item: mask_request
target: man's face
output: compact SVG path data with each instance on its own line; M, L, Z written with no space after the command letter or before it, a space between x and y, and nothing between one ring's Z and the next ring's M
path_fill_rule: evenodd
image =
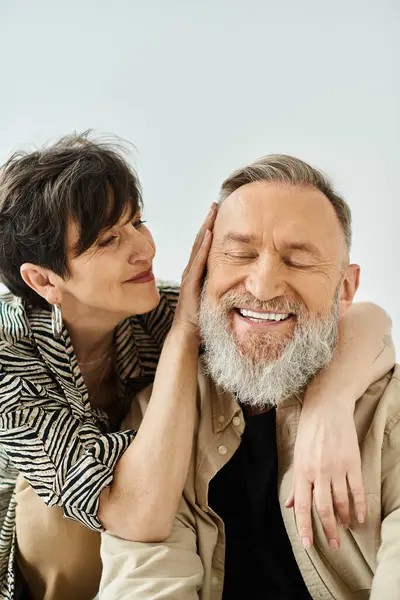
M208 278L205 291L209 307L215 309L222 306L226 309L230 332L243 353L255 352L262 358L276 359L279 355L279 348L283 347L293 335L299 320L320 318L330 314L337 289L342 277L347 254L344 235L331 203L321 192L313 188L291 187L264 182L247 184L230 195L221 206L214 228L214 238L208 261Z
M200 327L205 348L204 363L209 374L219 386L236 395L242 403L258 407L272 406L284 399L300 393L319 370L327 366L332 359L338 333L338 321L341 312L350 305L358 284L358 265L346 266L348 260L344 234L331 204L323 194L313 188L285 187L270 183L251 183L240 188L222 203L215 225L213 243L209 256L207 277L203 290L200 311Z

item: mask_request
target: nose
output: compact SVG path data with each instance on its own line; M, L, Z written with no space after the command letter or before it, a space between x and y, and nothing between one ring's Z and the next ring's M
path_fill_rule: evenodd
M245 286L246 290L259 300L264 302L280 296L284 295L286 286L282 274L278 258L271 256L260 256L249 274L245 282Z
M138 262L148 263L154 260L155 254L155 246L150 234L145 234L132 228L127 239L127 243L130 247L129 263L134 264Z

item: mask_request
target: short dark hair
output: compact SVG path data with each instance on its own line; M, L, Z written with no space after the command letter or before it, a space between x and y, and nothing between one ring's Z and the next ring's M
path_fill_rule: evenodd
M92 246L102 232L116 224L124 214L131 219L142 206L141 186L136 172L127 162L122 153L122 145L90 140L88 132L79 135L75 134L64 137L53 145L30 153L18 152L13 154L0 170L0 281L15 295L21 297L33 306L48 307L47 302L26 285L20 274L20 267L27 262L47 268L64 278L70 275L67 253L67 228L72 220L78 227L79 239L75 249L76 257Z

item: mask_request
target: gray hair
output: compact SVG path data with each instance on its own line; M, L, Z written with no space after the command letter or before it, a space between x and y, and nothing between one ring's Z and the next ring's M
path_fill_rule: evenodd
M331 203L344 232L347 248L350 253L352 238L351 215L351 209L344 199L335 191L330 180L320 171L300 159L287 155L277 155L264 156L251 164L235 171L222 183L220 194L220 204L224 201L227 197L240 187L253 182L273 182L288 186L311 187L318 189L326 196Z
M279 298L264 302L254 299L248 293L237 290L232 290L225 293L217 308L213 307L207 294L207 278L202 291L199 318L200 329L205 352L201 357L205 370L216 383L226 391L235 394L242 403L257 407L273 406L302 392L318 372L330 364L335 354L338 331L341 280L336 289L329 314L310 316L305 305L300 301ZM293 312L297 318L297 325L292 336L286 339L277 338L275 333L249 334L242 342L230 328L229 315L231 308L238 305L261 308L278 312Z

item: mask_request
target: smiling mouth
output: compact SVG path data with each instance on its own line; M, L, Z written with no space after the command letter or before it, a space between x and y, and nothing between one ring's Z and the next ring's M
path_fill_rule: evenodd
M274 323L278 323L289 320L290 318L296 316L292 313L266 312L259 311L255 311L242 308L235 308L234 310L243 318L252 322L256 323L269 322Z
M153 271L152 273L152 268L142 272L130 279L125 282L126 283L141 283L149 281L152 281L154 278Z

